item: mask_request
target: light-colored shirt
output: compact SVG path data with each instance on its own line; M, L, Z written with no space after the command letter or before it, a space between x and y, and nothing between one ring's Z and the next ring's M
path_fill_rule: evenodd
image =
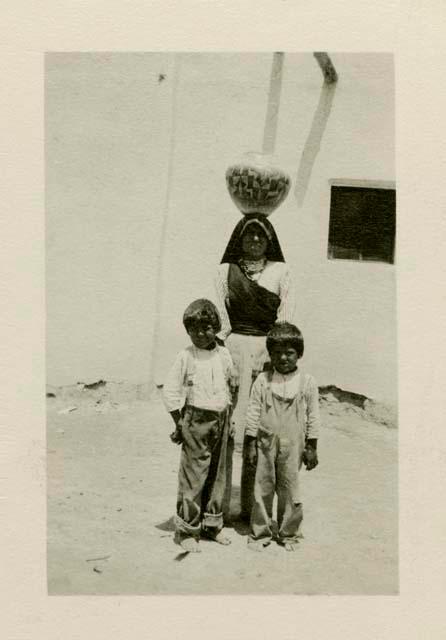
M305 420L305 432L306 438L318 438L320 424L318 387L313 376L298 371L283 375L274 370L271 381L271 391L278 396L286 399L295 397L299 390L301 382L301 376L304 376L303 387L306 409ZM254 382L251 393L246 418L246 425L245 434L251 436L255 437L260 423L261 410L266 400L266 390L269 383L268 373L261 373Z
M224 347L218 346L212 350L200 349L192 345L179 352L173 365L164 382L163 395L164 404L169 412L181 409L185 402L198 408L219 411L224 410L230 402L230 397L228 381L233 369L232 361L229 351Z
M295 289L291 272L287 264L282 262L274 262L268 261L264 269L259 275L254 278L259 285L279 296L280 300L280 304L277 314L277 321L282 321L293 322L295 307ZM217 306L221 317L222 329L218 335L224 340L231 332L231 326L225 303L225 301L229 294L228 285L228 275L229 263L224 263L219 265L214 282L217 298Z

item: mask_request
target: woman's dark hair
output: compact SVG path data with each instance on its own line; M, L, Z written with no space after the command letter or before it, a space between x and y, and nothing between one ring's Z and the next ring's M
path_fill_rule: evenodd
M207 323L211 325L216 333L221 330L221 321L219 313L215 305L210 301L206 299L198 299L189 304L183 315L183 323L187 332L199 324L203 323Z
M266 346L269 354L271 355L271 352L275 346L286 344L293 347L298 352L298 358L301 358L304 352L304 340L301 331L293 324L286 322L277 322L267 335L266 342Z

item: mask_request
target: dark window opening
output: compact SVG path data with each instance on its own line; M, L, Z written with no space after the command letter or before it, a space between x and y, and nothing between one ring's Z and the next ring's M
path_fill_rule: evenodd
M396 225L396 194L394 189L341 186L331 186L331 192L328 255L328 259L343 259L384 262L394 264L395 229Z

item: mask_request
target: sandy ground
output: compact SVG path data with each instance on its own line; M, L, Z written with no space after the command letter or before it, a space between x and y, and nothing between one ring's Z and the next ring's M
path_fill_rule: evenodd
M246 530L240 523L226 530L233 543L227 547L203 540L201 554L182 554L173 541L172 517L175 504L177 473L180 450L170 442L171 421L159 400L118 402L56 397L48 399L48 589L50 594L392 594L398 593L397 430L365 419L355 406L334 400L322 402L323 428L320 439L320 465L312 472L303 471L304 539L293 554L272 543L262 554L247 550ZM237 453L234 463L234 511L239 491L240 457ZM75 406L75 411L58 413Z

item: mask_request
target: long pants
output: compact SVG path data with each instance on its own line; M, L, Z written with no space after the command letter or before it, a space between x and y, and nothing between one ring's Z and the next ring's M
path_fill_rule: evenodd
M230 506L231 508L232 485L233 460L234 448L234 438L229 436L227 441L226 464L226 480L225 491L223 501L223 517L224 523L229 524L231 521L231 513Z
M299 443L287 440L274 435L265 442L259 441L258 456L254 490L254 505L252 510L250 527L252 539L265 541L272 540L273 532L271 527L273 503L275 492L278 498L277 507L278 541L282 543L296 541L300 536L300 526L303 518L302 505L300 501L298 489L298 473L301 462L302 449Z
M177 503L176 530L184 537L199 537L201 531L215 536L223 527L223 502L225 494L227 473L228 414L227 410L218 412L187 406L182 419L182 432L183 440L180 464Z
M241 510L240 517L245 521L249 522L254 503L254 491L256 471L256 463L250 463L247 456L248 451L247 446L248 439L246 437L243 443L242 460L241 482L240 491L240 502Z

